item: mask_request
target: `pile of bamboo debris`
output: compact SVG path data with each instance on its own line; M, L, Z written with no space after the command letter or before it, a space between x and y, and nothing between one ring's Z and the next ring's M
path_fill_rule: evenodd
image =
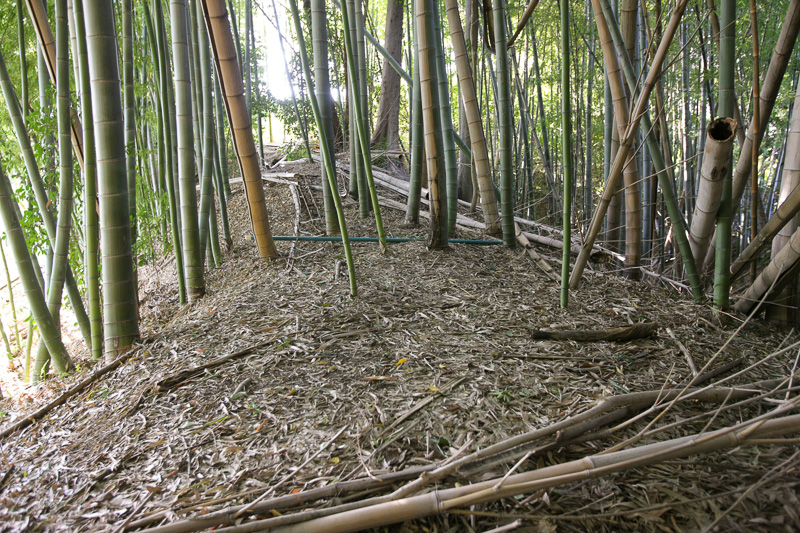
M275 486L248 504L222 508L213 512L144 530L153 533L184 533L225 526L214 531L234 533L269 530L275 532L351 532L417 519L521 495L542 496L545 491L565 484L686 457L746 446L796 442L780 438L800 431L800 415L789 413L797 409L800 398L795 393L800 390L791 377L732 387L709 386L635 393L615 396L600 402L593 408L552 425L504 440L486 448L464 455L471 445L469 441L446 460L438 464L403 470L380 476L370 476L284 496L271 497ZM676 425L652 429L654 423L678 403L688 401L715 404L714 409L693 418L710 418L709 424L720 412L770 399L777 400L777 408L730 427L633 447L628 446ZM577 443L599 439L648 415L655 415L655 419L634 437L599 453L564 463L522 472L530 457ZM447 488L432 488L452 480L475 476L486 471L488 466L517 461L503 476L469 484L456 483ZM126 525L128 529L143 528L170 515L165 510ZM361 498L410 479L390 494ZM772 355L796 349L795 344ZM320 452L338 438L338 433ZM796 461L799 451L789 459Z

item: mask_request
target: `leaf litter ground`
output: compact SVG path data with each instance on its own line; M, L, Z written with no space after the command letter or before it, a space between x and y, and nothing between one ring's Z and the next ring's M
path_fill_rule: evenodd
M597 268L572 295L569 310L558 308L559 288L521 251L498 246L453 245L446 251L428 251L422 242L391 245L388 256L380 255L377 244L353 243L360 296L351 299L341 244L320 242L278 243L282 258L270 263L257 260L241 185L234 185L229 207L234 244L220 268L207 272L208 296L194 305L178 306L174 263L167 258L141 268L139 278L143 340L128 362L28 428L0 442L0 530L90 531L153 526L255 500L266 492L276 496L443 461L471 440L466 453L582 412L608 396L680 386L692 377L686 352L700 369L733 333L714 326L708 307L695 305L669 287L630 282ZM522 517L520 531L658 531L699 530L731 507L719 530L791 531L800 528L797 454L787 445L766 444L664 463L400 525L382 527L381 531L487 531ZM755 321L733 339L710 369L731 366L722 378L797 340L796 336ZM532 340L531 329L600 329L652 321L659 325L658 336L624 343ZM302 234L319 235L323 228L317 164L293 164L280 169L295 176ZM602 438L570 442L528 459L522 471L591 455L636 433L643 422ZM297 214L291 188L283 183L265 183L275 235L292 235ZM26 401L4 403L4 426L48 401L84 376L74 376L26 390ZM744 383L790 375L797 350L778 356L733 382ZM517 459L485 464L439 482L440 487L504 475ZM758 401L744 408L719 412L710 427L725 427L775 407ZM425 229L404 227L401 211L382 209L390 237L425 237ZM358 220L356 202L345 200L351 236L374 236L374 219ZM250 353L185 379L167 380L208 361L257 345ZM687 401L663 419L665 425L711 410L715 407ZM681 424L655 440L701 432L708 419ZM485 238L479 233L459 227L459 238Z

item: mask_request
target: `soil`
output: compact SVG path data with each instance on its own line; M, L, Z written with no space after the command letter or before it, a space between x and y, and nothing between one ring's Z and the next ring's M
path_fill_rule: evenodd
M705 383L712 384L766 358L764 362L725 383L742 384L791 375L798 350L778 351L799 341L797 335L754 320L741 329L718 327L708 306L697 304L658 277L635 283L613 274L614 264L594 265L564 310L558 306L560 289L521 249L460 244L430 252L422 241L391 245L384 256L376 243L353 243L359 296L351 298L342 244L326 242L277 242L282 257L272 263L257 259L242 186L234 183L229 205L233 247L224 253L222 265L206 272L207 295L195 304L179 305L174 261L166 255L139 269L142 338L124 364L25 429L0 441L0 531L108 531L164 524L272 496L294 494L346 480L373 477L432 464L562 420L586 410L608 396L681 387L692 378L690 359L701 374L734 362L731 369ZM778 441L663 462L402 524L383 526L380 531L486 531L521 518L520 531L670 531L703 529L726 511L716 530L788 531L800 529L798 455L792 442ZM292 187L298 196L301 235L324 234L317 163L279 165L267 172L294 176L265 184L274 235L293 235L297 214ZM693 401L676 404L655 426L669 428L639 445L729 426L772 410L787 398L785 394L717 412L719 405ZM528 456L515 471L534 469L592 455L640 432L653 416L589 439L577 439ZM0 430L44 404L89 374L85 372L27 387L3 403ZM601 330L645 322L657 324L657 336L624 342L533 341L532 330ZM440 488L502 476L518 462L519 456L455 474L435 483ZM407 227L399 210L381 208L388 237L426 237L426 227ZM374 218L359 219L355 201L344 199L350 236L375 236ZM247 353L191 376L180 373L242 350ZM560 251L536 248L558 271ZM480 232L459 227L458 238L487 239ZM74 351L82 370L102 367ZM404 202L395 192L380 190L382 196ZM282 508L261 518L292 512ZM689 419L710 412L716 416Z

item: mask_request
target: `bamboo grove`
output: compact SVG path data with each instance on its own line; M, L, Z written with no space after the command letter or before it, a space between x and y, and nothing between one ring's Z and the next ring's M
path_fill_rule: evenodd
M0 41L0 83L5 108L0 117L0 211L5 231L4 245L11 249L41 342L27 354L32 378L73 368L60 336L60 308L64 291L92 356L115 358L138 336L137 265L152 260L163 242L175 259L180 303L191 303L205 295L205 270L219 265L232 242L227 211L231 175L242 174L254 239L261 259L277 258L261 176L266 133L263 122L277 116L297 135L303 157L320 156L325 233L342 238L353 297L358 291L342 202L343 194L358 200L358 217L373 218L382 252L389 253L376 186L376 163L405 178L398 187L407 194L406 223L419 225L423 206L429 208L429 248L445 248L457 234L460 208L479 213L486 233L512 247L528 241L521 227L548 236L542 241L561 248L561 305L566 307L598 245L610 253L615 271L633 280L654 276L686 289L697 301L708 299L718 311L749 312L765 298L768 316L785 323L797 321L797 268L800 264L800 123L799 60L800 0L763 3L728 0L560 0L556 2L488 0L390 0L368 3L357 0L288 0L97 0L17 0L0 8L6 31ZM292 98L285 101L273 97L267 72L286 71ZM262 38L277 31L283 64L268 64Z

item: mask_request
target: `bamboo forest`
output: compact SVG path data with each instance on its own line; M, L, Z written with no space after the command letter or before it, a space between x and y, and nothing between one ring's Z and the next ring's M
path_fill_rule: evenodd
M1 0L0 13L0 337L0 532L401 532L800 531L800 220L800 0Z

